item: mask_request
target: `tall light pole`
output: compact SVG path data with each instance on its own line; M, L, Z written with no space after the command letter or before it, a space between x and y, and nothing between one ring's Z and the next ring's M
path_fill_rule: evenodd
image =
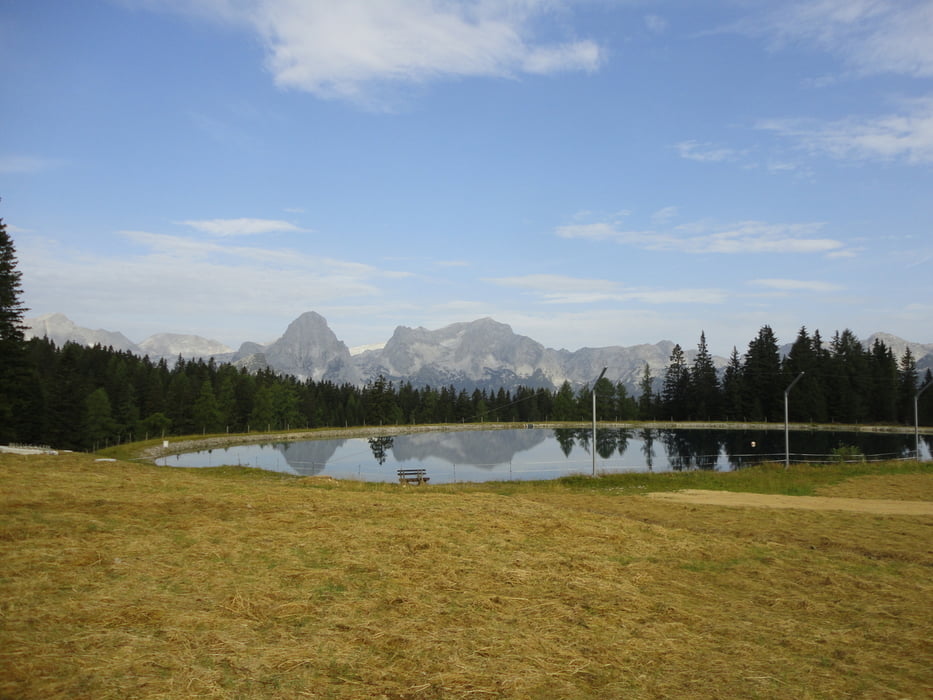
M922 387L915 393L914 400L915 431L915 458L920 461L919 438L918 405L918 401L920 394L931 386L933 386L933 380Z
M603 367L602 371L593 384L592 395L592 445L591 449L592 457L592 475L596 476L596 387L598 383L603 377L607 371L607 367Z
M789 428L788 415L789 393L793 387L801 378L806 373L802 370L785 390L784 393L784 417L785 439L785 469L789 469Z

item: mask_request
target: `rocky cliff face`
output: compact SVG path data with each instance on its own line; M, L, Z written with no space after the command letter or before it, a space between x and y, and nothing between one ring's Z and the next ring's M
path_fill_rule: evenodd
M268 366L281 373L294 375L300 379L311 379L315 381L331 381L339 384L346 383L361 384L360 374L346 345L336 337L324 318L315 312L306 312L290 324L281 338L266 347L263 353Z
M452 384L459 388L471 387L490 388L512 385L517 378L524 379L525 386L550 386L564 380L556 352L527 337L516 335L508 325L486 318L468 323L458 323L433 331L422 328L398 327L383 349L363 353L355 358L362 377L369 380L381 374L389 379L410 381L417 386L428 384L436 386Z
M527 387L556 389L566 380L574 387L592 383L604 367L609 367L607 376L633 388L638 384L647 362L654 378L659 379L667 365L674 344L670 341L631 347L584 348L576 351L550 349L528 337L515 334L508 325L485 318L467 323L457 323L434 331L418 328L399 327L382 350L365 352L355 358L364 381L382 375L393 381L410 381L417 386L428 384L433 386L452 385L458 388L510 389L520 384ZM725 358L716 358L722 367L726 364Z

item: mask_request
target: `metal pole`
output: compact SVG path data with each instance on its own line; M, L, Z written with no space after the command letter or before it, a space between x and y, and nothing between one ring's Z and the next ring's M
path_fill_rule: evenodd
M785 469L789 469L789 426L788 415L789 393L793 387L805 373L802 371L791 383L784 391L784 417L785 439Z
M592 396L592 443L591 449L592 459L592 476L596 476L596 386L606 373L607 369L605 366L593 385Z
M918 403L918 401L920 394L931 386L933 386L933 380L922 387L915 393L914 400L915 430L915 458L920 461L919 438Z

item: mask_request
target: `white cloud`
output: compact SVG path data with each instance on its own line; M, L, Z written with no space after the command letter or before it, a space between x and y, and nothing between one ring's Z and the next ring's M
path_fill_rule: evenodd
M202 232L217 236L237 236L284 232L305 232L305 229L300 228L287 221L249 218L239 218L235 219L187 220L180 223Z
M801 0L791 3L765 4L770 8L764 14L752 16L728 28L748 35L769 37L775 48L806 42L838 56L857 72L863 74L894 73L920 77L933 77L933 4L926 0Z
M781 291L792 292L831 292L840 291L844 288L837 284L820 281L811 281L787 279L770 278L749 281L751 284Z
M569 7L569 0L442 0L339 0L197 0L193 4L179 0L149 0L150 5L226 22L236 21L259 34L267 52L266 63L277 85L309 92L320 97L372 102L372 93L389 84L419 84L434 80L464 77L512 77L521 73L546 74L570 70L595 71L603 61L603 51L594 41L585 39L550 43L536 40L533 26L540 18Z
M575 224L558 227L555 233L560 237L571 239L606 240L647 250L672 251L687 253L719 253L726 254L749 253L831 253L845 248L841 241L815 236L824 225L820 223L788 224L773 224L757 221L743 221L725 226L719 226L705 222L695 222L678 226L668 231L645 230L641 231L622 230L612 223L600 222L588 224Z
M702 143L692 140L686 140L673 145L681 158L702 162L722 162L738 160L747 153L742 150L738 150L726 147L717 146L709 143Z
M201 240L142 231L123 231L120 235L139 246L136 255L118 258L70 249L66 245L33 236L23 242L18 251L30 308L61 311L80 308L102 317L98 324L118 329L137 341L157 330L177 328L200 328L199 334L216 333L223 342L233 345L246 339L267 340L281 333L287 323L308 309L324 311L330 306L346 304L350 300L383 304L388 281L407 274L355 262L305 254L297 250L271 249L255 246L229 246L223 241ZM212 324L223 324L224 330L211 331Z
M892 114L871 118L851 118L829 122L801 119L776 119L764 120L757 125L759 129L771 131L795 141L804 149L812 153L824 153L836 158L845 159L903 160L911 164L922 164L933 163L933 97L906 101L903 114Z

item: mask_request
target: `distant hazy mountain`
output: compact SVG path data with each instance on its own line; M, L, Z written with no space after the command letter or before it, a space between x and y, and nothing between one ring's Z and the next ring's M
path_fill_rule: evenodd
M176 357L180 355L185 358L191 358L215 356L232 353L232 349L216 341L206 339L196 335L187 335L167 333L153 335L139 343L139 347L143 352L151 357Z
M381 350L370 350L354 357L363 380L382 375L393 381L406 380L417 385L493 388L513 386L519 380L527 386L550 387L561 384L565 377L558 353L525 336L516 335L508 325L486 318L468 323L458 323L433 331L420 327L416 329L400 326Z
M566 380L575 386L592 383L604 367L608 367L607 377L632 387L638 384L647 362L656 380L667 365L674 343L665 340L657 344L628 347L585 348L575 351L549 349L528 337L515 334L508 325L486 318L466 323L458 323L433 331L420 328L399 327L382 350L370 351L355 357L364 381L382 375L393 381L411 381L414 385L453 386L457 388L512 388L520 384L527 387L556 389ZM718 358L722 366L726 360Z
M145 354L141 348L127 338L121 333L101 329L93 330L77 326L69 319L61 313L44 314L34 319L23 319L27 329L25 334L27 338L36 337L46 337L59 346L72 342L87 346L93 346L99 344L103 347L112 347L116 350L127 351L141 355Z
M881 341L893 352L894 356L900 359L908 348L909 348L914 359L918 364L918 368L922 369L933 366L933 344L924 344L907 341L899 337L886 333L873 333L863 343L866 348L870 349L876 339Z
M29 336L47 336L60 345L69 341L90 345L99 344L139 354L165 358L170 362L180 354L186 358L209 357L254 371L268 368L303 379L360 385L381 375L394 382L408 381L417 386L453 386L457 389L512 389L518 385L555 389L567 380L574 388L591 383L605 366L608 378L635 391L647 363L657 386L663 377L674 343L669 341L625 347L584 348L574 351L551 349L526 336L515 334L510 326L487 318L447 326L436 330L399 326L385 345L375 345L354 354L336 336L321 315L309 311L293 321L280 338L267 346L247 341L235 352L218 342L195 336L158 334L136 345L120 333L78 327L62 314L50 314L26 321ZM877 337L899 358L909 346L921 374L933 364L933 344L914 343L886 333L875 333L863 342L869 348ZM728 360L714 356L716 367L723 368ZM695 348L684 350L689 363L696 354ZM780 348L785 353L790 345Z

